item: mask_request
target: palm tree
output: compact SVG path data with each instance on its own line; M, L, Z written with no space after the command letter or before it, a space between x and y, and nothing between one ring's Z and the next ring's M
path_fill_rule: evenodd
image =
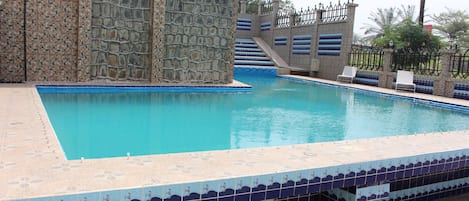
M365 35L372 34L372 35L367 37L374 38L376 38L381 36L384 35L385 31L399 24L401 20L400 15L400 10L397 8L391 7L393 8L378 8L376 12L372 12L370 17L367 17L375 24L366 24L364 25L366 26L361 29L365 29Z
M407 6L401 5L401 8L399 10L399 16L403 22L405 20L410 20L416 22L418 19L419 18L415 16L416 12L416 7L413 5L409 5Z

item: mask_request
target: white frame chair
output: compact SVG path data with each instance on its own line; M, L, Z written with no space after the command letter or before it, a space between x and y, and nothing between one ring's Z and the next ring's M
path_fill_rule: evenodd
M413 72L410 71L398 70L396 78L395 90L402 90L413 91L415 94L416 86L413 82L415 80L413 79L414 75Z
M337 76L337 81L353 83L353 81L356 75L357 69L356 67L348 66L344 66L344 68L342 74L338 75Z

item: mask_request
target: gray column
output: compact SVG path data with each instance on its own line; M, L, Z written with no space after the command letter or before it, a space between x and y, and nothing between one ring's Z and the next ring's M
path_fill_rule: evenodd
M246 14L246 10L247 2L246 0L241 0L240 3L240 13L242 14Z
M440 96L453 97L454 89L454 81L452 81L451 69L452 63L451 57L456 53L455 50L441 50L440 55L441 55L442 67L439 77L434 80L433 94L436 95Z
M273 0L273 9L274 17L277 12L278 14L278 12L280 8L280 1L278 0Z
M153 31L152 36L152 63L150 81L152 83L160 83L163 78L163 57L165 48L164 43L165 9L165 0L156 0L153 3L153 22L152 27Z
M264 4L265 3L261 0L259 0L258 7L258 15L260 16L262 13L262 8Z
M392 88L393 81L394 77L394 73L392 71L392 59L393 49L387 48L382 51L384 51L383 62L383 70L381 74L380 72L379 83L379 87L388 88Z

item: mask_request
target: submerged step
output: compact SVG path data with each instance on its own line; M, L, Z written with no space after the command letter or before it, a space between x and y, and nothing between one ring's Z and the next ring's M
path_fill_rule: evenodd
M236 60L235 63L235 65L248 65L265 66L274 66L274 63L270 61L260 61L244 60Z

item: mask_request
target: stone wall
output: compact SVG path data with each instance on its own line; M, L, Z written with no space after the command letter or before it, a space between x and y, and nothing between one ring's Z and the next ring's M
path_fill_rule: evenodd
M21 82L24 78L24 65L23 54L24 50L23 30L23 0L8 0L3 2L3 4L0 8L0 82Z
M3 4L0 8L0 82L47 81L86 82L96 80L125 81L160 83L211 83L231 83L233 76L235 29L237 15L238 1L224 0L55 0L28 0L25 13L24 1L12 0L3 0ZM26 12L26 43L24 40L23 23ZM24 46L26 46L26 69L24 59Z
M151 44L152 10L152 4L151 0L128 0L114 1L92 0L92 7L91 38L91 59L90 63L91 79L130 80L149 80L150 76L151 62Z
M166 2L165 9L164 46L163 61L162 82L175 83L228 83L232 82L233 66L234 27L237 13L238 1L226 0L172 0Z

